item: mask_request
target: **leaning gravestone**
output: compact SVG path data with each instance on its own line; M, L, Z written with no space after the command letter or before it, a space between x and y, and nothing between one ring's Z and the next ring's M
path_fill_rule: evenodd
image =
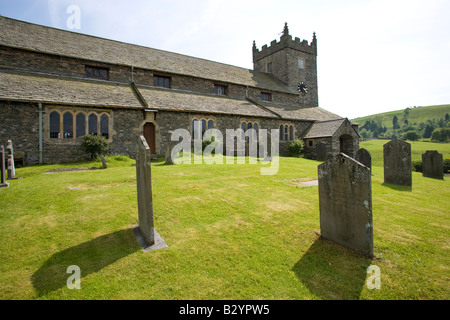
M9 180L16 179L15 174L14 154L12 142L11 140L8 140L6 149L8 154L7 157L8 166L7 168L8 174L8 178Z
M107 166L106 161L103 155L100 155L100 157L102 164L103 169L107 169Z
M318 142L315 147L316 155L316 160L320 161L324 161L327 160L328 153L326 144L322 142Z
M169 141L167 145L165 157L165 163L169 165L173 165L174 163L174 159L172 158L173 142L171 141Z
M403 186L412 186L411 159L411 145L403 140L394 139L387 143L383 146L384 162L384 182L386 183L398 185Z
M134 228L134 232L139 243L144 250L146 251L158 249L168 246L154 229L152 194L151 175L151 152L144 136L139 136L138 141L136 163L137 189L138 211L139 223L138 227Z
M9 187L9 183L7 182L6 181L6 176L5 157L5 153L4 146L2 145L0 145L0 157L1 163L0 168L1 170L0 175L1 173L0 180L0 187Z
M321 235L324 238L368 256L373 257L372 193L371 188L371 170L357 161L342 153L335 156L318 166L320 219Z
M357 151L355 156L355 160L361 163L370 169L371 169L371 156L369 151L363 148L362 148Z
M443 170L443 155L439 153L437 152L439 151L431 151L427 150L426 153L422 154L422 172L424 177L426 177L438 179L444 179Z

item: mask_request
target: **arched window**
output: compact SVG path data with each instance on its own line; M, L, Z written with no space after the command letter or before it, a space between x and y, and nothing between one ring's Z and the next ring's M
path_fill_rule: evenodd
M100 129L101 135L107 139L109 139L109 117L106 115L102 115L100 118Z
M198 139L200 138L199 135L199 121L196 119L194 119L192 125L192 133L194 137L194 139Z
M247 130L249 133L249 140L252 140L253 139L252 134L252 127L253 129L252 123L249 122L247 125Z
M259 128L257 123L255 123L253 127L255 131L255 137L253 138L258 139L258 134L259 134L258 130Z
M88 124L89 134L96 135L98 135L98 119L96 114L90 114L88 118Z
M202 138L204 134L207 129L205 128L207 128L207 124L206 120L202 120Z
M57 112L55 111L50 114L50 138L59 139L60 137L60 114Z
M294 129L292 125L291 125L289 129L290 130L289 133L289 138L292 142L294 139Z
M242 135L242 140L245 140L245 134L247 126L246 123L242 123L241 125Z
M214 124L212 120L209 120L208 123L208 129L213 129L214 128Z
M76 116L76 138L82 138L85 134L86 136L86 118L84 114L82 113L78 113Z
M282 124L280 127L280 141L281 141L285 140L283 138L284 133L283 135L284 131L284 127Z
M288 141L289 140L288 131L288 125L285 125L285 129L284 134L285 141Z
M73 116L70 112L66 112L63 116L63 138L66 139L72 139L73 137Z

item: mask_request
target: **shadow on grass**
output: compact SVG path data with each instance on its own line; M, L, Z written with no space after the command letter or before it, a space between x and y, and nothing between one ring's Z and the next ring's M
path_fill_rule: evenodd
M74 273L67 273L67 268L72 265L80 267L82 278L92 273L94 273L123 258L142 249L137 242L132 229L130 228L105 235L62 251L55 254L42 265L31 277L32 283L39 296L67 286L67 279Z
M412 192L412 186L404 186L398 185L387 183L382 183L382 184L383 187L387 187L397 191L408 192Z
M307 287L310 292L325 300L336 300L341 299L350 300L359 299L362 290L365 285L367 276L367 269L371 264L372 259L358 254L352 251L323 239L319 238L315 242L295 265L292 270L303 284Z

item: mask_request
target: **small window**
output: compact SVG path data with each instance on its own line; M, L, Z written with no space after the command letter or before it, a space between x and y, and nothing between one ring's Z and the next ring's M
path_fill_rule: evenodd
M258 128L259 128L257 123L255 123L253 127L255 131L255 137L254 137L257 141L258 137L258 133L259 135Z
M107 139L109 139L109 117L106 115L102 115L100 118L100 129L101 135Z
M267 65L267 71L268 73L272 73L272 62L269 62Z
M222 85L214 85L214 90L215 94L220 95L226 95L227 93L227 87Z
M66 112L63 116L63 138L66 139L72 139L73 137L73 116L70 112Z
M159 76L154 76L154 86L159 87L161 87L170 88L170 79L169 77Z
M194 139L198 139L200 138L199 135L199 121L195 119L194 118L192 125L192 133L194 137Z
M96 135L98 135L98 120L97 115L93 114L90 114L88 118L88 122L89 134Z
M312 147L313 146L313 142L311 139L309 142L309 146Z
M247 127L246 123L242 123L241 125L242 135L242 140L245 140L245 134Z
M305 68L305 61L302 59L298 59L298 68L302 70Z
M292 125L289 127L289 140L292 141L294 140L294 129Z
M289 140L288 131L288 127L289 126L285 125L285 132L284 130L285 141L288 141Z
M109 80L109 69L103 68L93 67L87 66L86 65L85 70L86 77L96 79L105 80Z
M60 137L60 114L57 112L55 111L50 114L50 138L57 139L61 138Z
M279 132L280 137L280 141L281 141L285 140L283 138L284 126L282 125L280 125L280 134Z
M76 138L82 138L86 133L86 119L84 114L82 113L78 113L76 116Z
M262 92L261 95L261 100L267 101L271 101L272 100L271 93Z
M206 120L202 120L202 136L203 136L207 129L206 128L207 123Z
M214 124L212 120L209 120L208 123L208 129L213 129L214 128Z

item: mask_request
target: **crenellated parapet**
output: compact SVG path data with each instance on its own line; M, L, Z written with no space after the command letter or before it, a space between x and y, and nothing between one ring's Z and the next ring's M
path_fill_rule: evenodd
M315 32L313 35L313 40L309 44L307 40L300 41L302 40L297 37L293 38L290 34L286 22L284 29L283 34L280 38L280 41L274 40L269 44L271 46L263 45L260 51L256 46L255 40L253 43L253 63L268 56L273 54L278 51L287 48L289 48L317 56L317 41Z

